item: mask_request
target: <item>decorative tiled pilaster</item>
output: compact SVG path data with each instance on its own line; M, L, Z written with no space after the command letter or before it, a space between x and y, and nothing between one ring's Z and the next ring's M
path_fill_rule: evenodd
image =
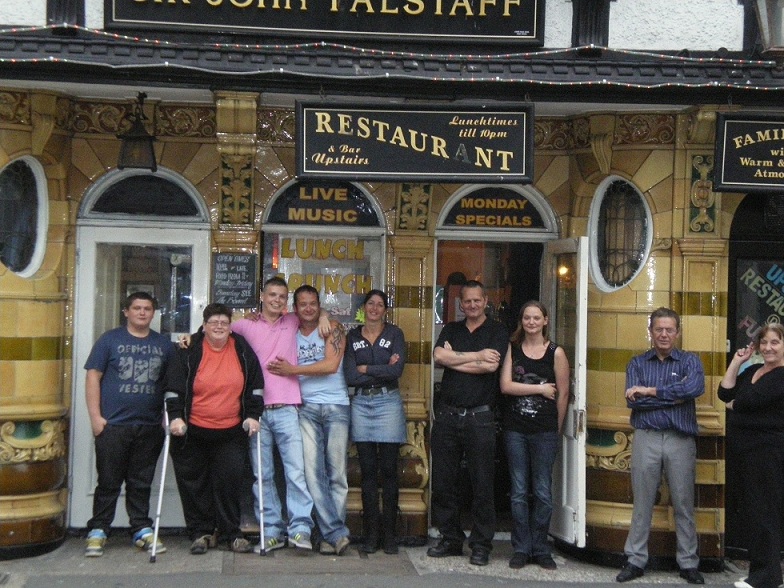
M253 179L254 157L256 149L256 112L258 95L254 93L228 92L216 92L217 147L221 157L220 208L219 224L243 225L254 224L253 196Z

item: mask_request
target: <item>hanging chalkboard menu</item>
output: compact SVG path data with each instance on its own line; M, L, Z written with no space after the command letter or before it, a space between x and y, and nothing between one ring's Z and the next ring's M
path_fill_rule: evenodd
M258 306L257 291L258 278L257 265L257 255L253 254L229 253L222 253L213 255L213 277L212 302L222 303L231 308L254 308Z

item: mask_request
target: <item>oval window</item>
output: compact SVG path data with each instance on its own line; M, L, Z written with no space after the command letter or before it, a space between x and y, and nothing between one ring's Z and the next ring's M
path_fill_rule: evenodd
M591 269L595 284L603 291L614 291L626 285L640 273L650 249L652 236L652 219L644 198L634 185L622 178L612 177L607 179L600 185L590 211L590 227L593 242L591 260Z
M0 172L0 261L11 270L23 277L30 277L38 270L43 259L48 221L48 203L45 191L45 182L43 170L38 162L29 158L22 158L9 163Z

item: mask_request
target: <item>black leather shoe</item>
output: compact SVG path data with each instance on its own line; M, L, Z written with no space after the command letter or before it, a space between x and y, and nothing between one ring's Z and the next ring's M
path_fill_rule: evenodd
M509 564L510 569L520 569L526 566L529 560L529 556L525 553L521 552L515 552L510 559Z
M482 547L475 547L472 549L472 553L469 559L470 564L479 566L483 566L488 565L489 561L489 552L486 548Z
M616 577L616 582L626 582L643 576L645 570L627 562Z
M383 550L385 554L389 554L391 555L399 553L398 543L396 538L393 537L384 539Z
M557 565L551 555L541 555L534 558L535 563L544 569L549 570L553 570L557 569Z
M427 556L437 558L453 556L463 556L463 548L461 544L452 543L442 539L436 546L430 547L427 551Z
M679 574L681 578L685 579L689 584L704 584L705 582L704 578L700 572L696 569L681 569Z
M358 546L358 551L369 554L373 554L377 552L379 547L379 537L371 535L365 537L363 542Z

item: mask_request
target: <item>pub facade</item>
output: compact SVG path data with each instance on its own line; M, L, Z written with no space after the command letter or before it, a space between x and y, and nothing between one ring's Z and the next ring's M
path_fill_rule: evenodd
M784 75L763 40L758 8L754 2L666 1L645 9L632 1L489 0L308 2L304 0L5 0L0 7L0 528L0 554L10 558L51 550L89 520L95 481L91 432L84 402L84 362L97 335L119 324L121 302L130 291L147 290L161 303L154 328L172 337L197 330L205 304L223 300L239 314L257 308L259 283L274 275L316 287L331 316L349 326L359 323L362 294L375 287L390 292L390 319L406 334L407 360L401 384L407 419L407 442L401 447L399 536L423 537L429 534L430 419L442 376L431 360L432 346L445 322L462 318L456 294L465 279L480 279L489 290L488 314L513 326L522 303L536 297L551 309L553 339L567 349L572 370L572 394L556 476L556 510L551 531L561 546L612 563L620 560L631 515L630 451L632 431L624 398L625 365L648 346L647 317L657 306L670 306L682 314L683 348L700 354L706 373L706 392L698 401L697 523L702 558L718 563L731 547L743 551L745 529L735 513L724 449L724 409L715 392L729 353L745 343L759 325L784 312L775 295L784 263L784 212L777 196L784 132L774 123ZM665 485L654 513L650 553L664 561L674 554L674 526ZM358 464L350 450L349 528L361 536ZM498 454L496 501L501 527L509 510L505 455ZM183 525L172 475L165 494L163 527ZM152 144L152 160L127 154L136 139Z

